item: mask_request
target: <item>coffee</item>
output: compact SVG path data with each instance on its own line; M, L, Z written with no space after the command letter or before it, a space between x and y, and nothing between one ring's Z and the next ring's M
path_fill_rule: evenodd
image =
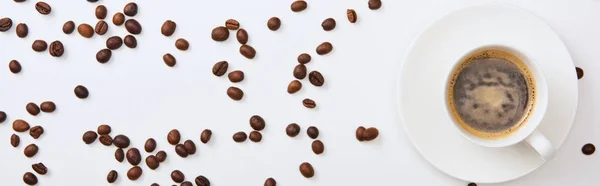
M464 129L471 134L477 137L487 139L498 139L506 137L517 131L521 127L525 124L534 107L535 101L535 82L532 74L526 64L517 56L507 51L496 49L488 49L471 53L462 59L452 73L448 83L447 96L448 106L451 114L457 123Z

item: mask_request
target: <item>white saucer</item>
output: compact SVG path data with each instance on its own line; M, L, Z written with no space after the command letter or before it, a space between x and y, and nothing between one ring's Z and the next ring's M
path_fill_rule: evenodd
M577 80L574 65L565 45L550 27L537 17L525 11L505 5L492 4L467 8L450 14L433 24L416 39L404 62L400 75L399 88L399 110L408 135L419 152L433 165L449 175L466 181L480 183L496 183L517 179L535 170L545 163L535 151L523 144L502 148L488 148L476 145L459 134L444 106L446 78L454 63L465 53L480 46L494 44L503 44L519 50L537 61L548 82L549 101L546 115L538 129L558 148L563 143L569 132L574 120L578 98Z

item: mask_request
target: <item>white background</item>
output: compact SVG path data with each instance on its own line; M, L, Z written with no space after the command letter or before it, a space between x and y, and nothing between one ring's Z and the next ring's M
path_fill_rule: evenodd
M469 182L454 179L433 168L418 154L405 134L397 113L396 96L397 73L409 45L425 27L451 11L484 2L480 0L384 0L382 9L369 11L366 0L308 0L309 8L298 14L289 10L291 0L235 1L138 1L139 13L135 17L144 27L136 49L121 47L107 64L96 63L95 53L105 47L105 39L113 35L126 36L126 30L111 23L112 15L123 8L127 0L100 0L97 4L84 1L47 0L52 7L51 15L41 15L34 10L35 0L21 3L5 0L0 3L0 17L12 17L13 29L0 33L0 61L4 66L0 73L0 109L8 114L8 120L0 125L0 185L23 185L22 174L31 170L31 163L43 162L49 169L49 174L38 177L40 186L83 185L107 185L106 176L111 169L119 171L118 185L149 185L154 182L171 186L170 171L180 169L191 182L198 174L206 175L214 186L243 185L262 185L266 178L274 177L280 185L435 185L462 186ZM600 38L600 0L547 1L537 0L505 0L510 4L529 10L547 22L565 42L578 66L584 68L585 76L579 82L580 97L576 122L570 134L555 159L531 174L516 181L497 185L509 186L526 185L597 185L600 171L598 154L583 156L580 148L586 143L599 143L599 101L596 96L600 89L593 81L599 78ZM153 172L142 162L143 176L133 183L125 177L130 165L113 160L114 147L106 147L97 142L87 146L80 140L83 133L105 123L113 127L112 135L127 134L133 146L142 149L146 138L153 137L158 141L158 149L168 152L168 160ZM250 35L250 43L257 51L256 59L250 61L239 54L234 31L226 42L216 43L209 38L211 29L224 23L227 18L236 18ZM286 94L287 84L293 79L292 72L298 53L309 52L314 57L306 68L322 72L326 80L324 87L314 87L305 78L303 90L293 95ZM94 8L103 3L108 9L110 28L106 35L86 39L75 33L66 36L60 29L67 20L95 25ZM224 77L216 77L210 72L214 62L228 60L231 70L237 69L245 71L246 79L237 85L245 92L244 100L236 103L225 95L227 87L234 85ZM247 121L254 113L263 116L267 123L261 143L234 143L230 137L237 131L252 131ZM10 147L11 122L20 117L31 124L44 126L45 133L35 141L26 133L21 133L21 145L17 148ZM185 159L176 156L173 147L166 142L166 134L173 128L180 129L183 139L192 139L198 146L197 154ZM36 39L63 41L66 52L61 58L51 57L48 52L38 53L31 50L31 43ZM58 106L56 113L31 116L24 109L28 102L40 103L52 99ZM324 155L314 155L310 149L311 140L304 132L312 124L321 130L320 138L326 146ZM360 125L380 128L380 137L373 142L361 143L354 138L354 130ZM177 23L177 30L171 38L160 35L160 27L167 18ZM311 162L317 174L311 179L303 178L297 168L304 161ZM287 124L297 122L304 129L299 137L289 139L284 132ZM323 56L316 55L315 47L326 40L334 45L333 53ZM79 84L87 85L91 96L84 100L76 99L72 89ZM40 146L40 152L34 158L25 158L22 150L29 142ZM331 32L324 32L319 24L328 16L336 19L337 27ZM275 32L266 29L266 21L273 16L281 17L282 27ZM20 61L24 70L15 76L7 69L8 62L13 59ZM191 44L189 51L178 51L173 44L178 37L186 38ZM199 133L209 127L213 132L212 141L206 145L199 143ZM18 38L15 33L16 24L26 22L30 31L26 38ZM177 58L177 65L171 69L162 62L162 54L170 52ZM300 101L307 97L314 99L319 106L313 110L305 109ZM351 25L346 18L347 8L356 9L359 21ZM150 154L141 150L144 157Z

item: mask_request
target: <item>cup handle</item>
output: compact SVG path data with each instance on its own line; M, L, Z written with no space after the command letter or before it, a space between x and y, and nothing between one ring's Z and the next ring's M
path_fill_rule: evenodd
M548 161L552 159L555 155L556 150L554 146L552 144L543 134L536 130L530 135L530 136L525 139L526 143L531 147L539 154L540 154L542 158L546 161Z

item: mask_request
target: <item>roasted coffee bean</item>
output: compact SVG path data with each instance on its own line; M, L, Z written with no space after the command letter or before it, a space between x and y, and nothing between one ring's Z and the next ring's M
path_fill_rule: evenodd
M227 95L232 99L236 101L238 101L242 99L244 94L242 90L236 87L232 87L234 86L227 88Z
M157 152L156 157L159 162L164 162L166 160L167 156L166 152L161 150L162 151Z
M40 1L35 4L35 9L41 14L46 15L51 13L51 6L44 2Z
M97 0L86 0L89 2L93 3L99 1Z
M318 155L323 153L324 151L324 145L321 140L317 140L313 141L313 142L311 146L313 152Z
M241 45L239 51L243 56L249 59L253 59L255 57L256 53L255 49L252 47L248 45Z
M123 40L118 36L110 36L106 41L106 46L108 49L115 50L121 47L123 43Z
M186 181L182 182L180 186L193 186L193 184L189 181Z
M0 123L4 123L2 122L6 121L7 117L7 115L4 111L0 111Z
M325 31L329 31L333 30L336 26L336 21L332 18L328 18L324 20L321 25L322 27Z
M308 126L307 133L307 134L310 138L315 139L319 136L319 132L318 128L314 126L310 126L309 128Z
M10 140L10 142L11 146L15 147L19 147L18 146L20 143L20 137L18 135L14 134L12 134Z
M11 19L6 17L5 18L1 18L0 21L0 31L3 32L7 31L12 27L12 23L13 24Z
M379 135L378 129L374 128L375 127L371 127L366 129L365 129L363 133L363 138L365 141L369 141L373 140L378 137L378 133Z
M305 78L307 74L307 70L305 65L301 64L297 64L299 65L296 65L293 71L293 76L298 79L301 80Z
M29 145L25 147L24 152L24 154L25 156L30 158L36 155L39 149L37 145L33 144L29 144Z
M210 181L205 177L201 175L195 178L195 182L197 186L210 186Z
M134 19L129 19L125 21L125 26L127 31L132 34L137 35L141 33L142 29L142 27L139 22Z
M99 21L98 21L95 27L95 33L99 35L105 35L108 30L108 25L105 21L101 20Z
M106 146L111 146L113 144L113 140L112 137L106 134L102 135L100 135L99 139L100 143Z
M89 96L89 92L87 88L85 86L81 85L77 85L74 89L74 93L78 98L83 99L87 98Z
M185 180L185 176L182 172L178 170L174 170L173 172L172 170L171 176L172 180L177 183L180 183L184 181Z
M9 63L9 69L13 74L17 74L18 73L22 70L22 66L21 65L18 61L15 60L11 60Z
M211 33L211 38L215 41L224 41L228 39L229 35L229 31L226 27L222 26L218 26L213 29Z
M300 165L299 169L302 175L307 178L310 178L314 176L314 170L311 164L307 162L305 162Z
M151 155L149 155L145 160L146 164L150 169L154 170L158 168L160 163L156 157L157 156Z
M248 35L247 31L244 29L239 29L236 34L236 37L239 43L243 45L246 44L247 44L249 36Z
M596 150L594 145L590 143L588 143L583 146L581 150L584 155L592 155L595 151Z
M14 0L14 2L19 2L17 3L21 2L25 2L27 0Z
M300 133L301 129L299 125L295 123L293 123L289 124L286 128L286 134L290 137L294 137L298 135Z
M239 142L244 142L247 138L247 134L245 132L239 131L241 132L236 132L233 136L233 140L236 142L241 143Z
M287 89L287 92L291 94L298 92L302 87L302 86L301 82L297 80L294 80L290 82Z
M94 142L98 136L96 132L92 131L88 131L84 133L82 139L86 144L90 144Z
M230 72L228 75L229 80L234 83L239 82L240 82L244 79L244 75L243 71L237 70Z
M38 105L32 102L31 102L26 105L26 111L30 114L34 116L36 116L40 113L40 109Z
M325 80L321 73L317 71L313 71L309 73L309 79L310 83L314 85L319 87L323 85L325 81Z
M294 1L291 5L291 10L294 12L300 12L306 9L307 7L307 2L303 0L298 0Z
M219 77L223 75L227 72L228 66L228 62L226 61L220 61L216 63L215 64L212 69L212 71L215 76L219 76Z
M75 28L75 23L72 21L68 21L64 23L62 29L63 33L68 34L74 33L73 32Z
M179 156L184 158L188 156L189 155L186 150L184 145L182 144L178 144L175 146L175 150L176 154L180 155Z
M478 185L474 183L470 183L466 186L476 186Z
M52 41L54 42L50 43L49 50L50 55L54 57L61 57L64 53L64 45L59 41Z
M156 183L152 183L154 184L151 184L151 186L160 186L160 185Z
M41 163L32 164L32 169L36 172L41 175L45 175L48 171L47 167L42 163L40 162Z
M105 19L107 15L107 8L103 5L98 5L95 10L95 15L97 19Z
M354 23L356 22L358 18L356 13L355 10L351 9L347 9L347 17L349 21L349 22Z
M131 180L133 181L139 179L141 177L142 173L142 169L138 166L133 166L135 167L130 168L127 173L127 177Z
M262 139L262 134L260 132L256 131L252 131L251 133L250 131L249 139L254 142L260 142Z
M177 145L180 141L181 137L180 132L176 129L171 130L168 134L167 137L168 144L169 142L172 145Z
M126 4L123 10L123 13L126 15L131 17L136 15L138 12L138 5L136 3L132 2L131 2L127 4Z
M172 67L176 65L176 58L172 55L169 53L167 53L163 55L163 60L166 65L170 67Z
M234 19L227 19L225 23L225 27L230 30L235 30L239 29L240 25L238 21Z
M380 8L382 4L381 0L369 0L368 5L369 9L374 10L376 10Z
M119 12L118 12L114 14L112 20L113 24L117 26L121 26L125 21L125 17L123 13Z
M362 126L359 126L356 131L356 139L359 141L364 141L364 135L363 135L365 130L367 129Z
M275 31L279 29L281 25L281 20L277 17L272 17L268 20L267 24L268 28L273 31Z
M316 49L316 53L320 55L324 55L330 53L332 51L333 47L331 43L327 42L324 42L319 45L318 46Z
M146 140L144 147L145 151L149 153L153 152L156 148L157 145L155 140L152 138L150 138Z
M275 179L271 178L270 178L266 179L266 180L264 184L264 186L276 186L276 182Z
M32 138L37 139L44 133L44 129L40 126L36 126L32 127L29 131L31 137L32 135Z
M56 109L56 104L54 102L50 101L45 101L41 103L40 106L42 112L51 113L55 111Z
M117 147L122 148L126 148L130 145L130 141L128 137L124 135L116 135L113 140L113 144Z
M103 135L110 134L112 130L110 126L106 124L101 124L103 125L99 125L97 129L98 134Z
M109 61L112 55L112 51L110 49L106 49L106 48L98 51L96 55L96 58L99 63L105 63Z
M42 52L46 50L47 48L47 43L45 41L41 40L35 40L32 45L32 49L37 52Z
M80 24L77 28L78 33L82 36L86 38L91 38L94 34L94 30L89 24L83 23L84 24Z
M30 172L26 172L23 176L23 181L28 185L36 185L38 183L38 179L37 178L34 174Z
M257 115L253 115L249 120L250 125L254 130L259 131L263 130L265 127L265 122L263 118L261 116Z
M127 47L132 48L136 48L137 46L137 39L132 35L128 35L124 37L124 43Z
M29 130L30 126L29 123L21 119L18 119L14 121L12 126L14 131L19 132L24 132L28 130Z
M168 20L164 22L161 28L161 33L165 36L169 36L173 35L176 29L176 23L170 20Z
M140 153L138 149L136 148L131 148L126 152L126 156L125 156L128 162L132 165L137 165L141 162L142 158Z
M307 108L311 108L311 109L316 107L316 102L314 100L307 98L305 98L302 102L303 106L305 106Z
M115 158L118 162L123 162L124 158L125 158L124 151L122 148L117 148L119 149L116 149L114 154Z
M311 57L310 55L306 53L304 53L300 54L297 58L297 61L301 64L306 64L310 62L311 61Z
M184 145L185 149L188 154L188 155L192 155L196 153L196 147L195 143L191 140L186 140L183 145Z
M27 25L23 23L19 23L16 27L16 35L21 38L23 38L27 36L28 34L28 27Z
M584 76L584 72L580 67L576 67L576 70L577 78L580 79Z
M107 178L107 182L109 183L113 183L117 180L118 176L118 172L114 170L111 170L108 174L106 180Z
M201 142L205 144L209 142L211 138L212 134L212 131L208 129L206 129L201 133L200 140Z
M176 40L175 45L177 49L184 51L188 50L189 46L189 42L186 40L182 38L180 38Z

